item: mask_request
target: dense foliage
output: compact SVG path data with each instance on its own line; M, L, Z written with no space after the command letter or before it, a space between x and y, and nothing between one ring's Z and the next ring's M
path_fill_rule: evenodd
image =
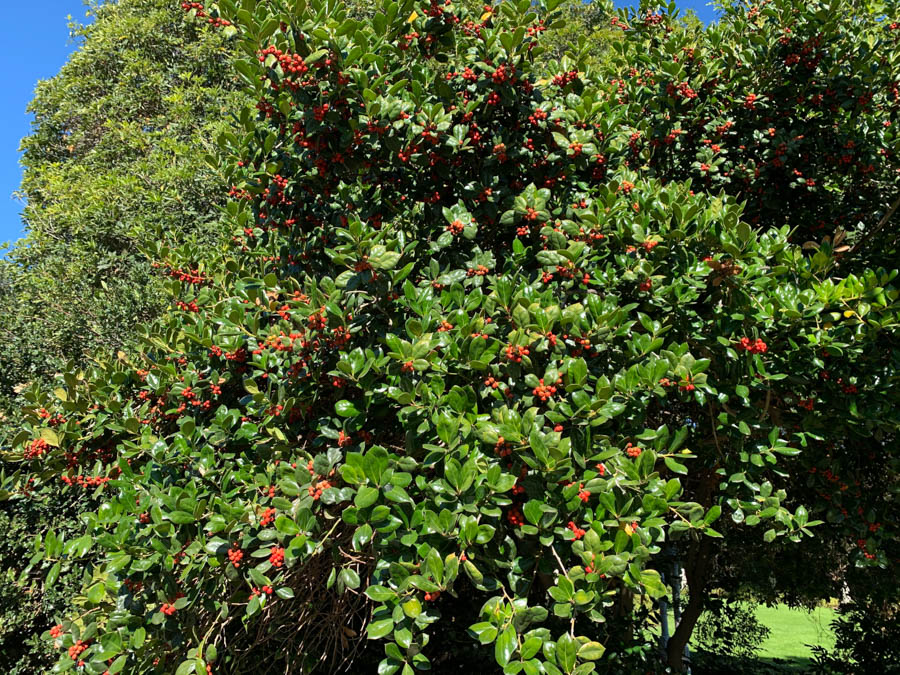
M204 29L169 0L121 0L117 3L91 4L91 24L71 26L80 46L56 77L40 83L30 110L35 116L32 135L23 141L26 235L0 264L0 437L11 437L21 428L21 403L15 396L29 381L47 383L72 360L81 365L93 354L108 354L134 341L136 323L156 316L167 304L164 286L140 248L161 239L175 244L194 239L209 247L217 238L219 210L225 199L224 181L202 158L228 123L229 111L247 101L235 83L227 40L217 31ZM0 503L0 606L0 670L6 673L43 673L52 666L53 646L36 638L56 616L64 613L82 580L76 566L44 594L38 579L18 579L34 551L32 537L52 527L67 534L81 528L77 514L96 505L89 494L73 492L61 484L41 487L30 499Z
M221 172L231 186L224 221L233 236L228 253L197 245L151 247L176 307L145 329L141 348L63 375L56 389L30 388L25 424L5 458L22 466L5 480L10 497L60 484L96 495L100 506L83 514L77 536L43 535L29 571L51 586L63 569L84 566L83 592L47 636L60 650L59 671L159 673L338 670L393 672L446 668L454 653L509 673L582 673L650 668L648 601L667 593L657 569L663 544L672 542L685 564L691 600L668 648L674 670L712 582L737 566L737 551L801 551L817 529L846 564L892 572L896 564L897 312L896 270L881 268L897 245L890 223L898 106L890 74L897 71L899 32L878 3L770 3L730 9L717 27L699 33L660 13L615 16L617 58L591 66L565 58L548 77L540 43L559 3L506 2L487 7L388 0L371 20L356 21L335 1L220 3L183 3L194 20L233 33L246 57L234 66L258 102L220 142ZM866 90L845 106L800 98L800 87L837 87ZM834 137L861 150L873 167L823 158ZM771 72L757 66L792 45L803 57ZM823 46L845 40L850 57L831 59Z
M832 624L836 639L834 649L814 648L815 654L814 661L818 672L828 673L865 672L896 673L900 659L900 627L897 604L882 606L869 602L861 603L850 602L840 607L838 615Z
M197 22L185 21L181 7L167 0L122 0L115 3L91 4L92 20L87 26L72 25L72 34L81 44L57 76L40 83L28 111L34 115L33 133L22 142L24 177L21 194L27 201L23 217L28 233L3 262L3 291L0 297L0 360L0 398L12 399L15 387L60 371L70 359L82 360L85 354L112 351L130 342L133 324L155 317L167 301L141 247L161 239L177 245L191 239L208 246L217 240L218 207L224 202L223 181L202 158L214 147L214 138L228 125L229 111L244 104L244 94L236 91L226 42L219 31L204 30Z
M716 657L753 658L772 631L760 623L755 614L756 605L730 601L719 598L711 598L707 610L698 621L695 633L696 645L703 651Z

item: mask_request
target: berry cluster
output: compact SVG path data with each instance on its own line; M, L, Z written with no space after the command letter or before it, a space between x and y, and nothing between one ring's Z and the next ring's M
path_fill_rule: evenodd
M752 340L747 337L742 337L736 345L736 349L740 351L746 351L752 354L762 354L768 352L768 345L761 339Z
M528 347L517 345L508 345L505 349L505 354L507 359L512 362L521 363L523 358L524 357L529 355L530 351Z
M525 522L524 516L520 507L516 505L511 508L507 514L507 519L510 524L517 527L521 527Z
M557 386L553 385L545 385L543 377L539 381L539 385L533 389L533 394L542 400L542 402L546 402L557 393ZM556 384L562 385L562 378L558 379Z
M494 450L496 455L502 458L511 455L512 450L509 444L505 441L504 437L500 436L495 446Z
M454 235L458 235L462 233L465 226L463 222L457 219L453 221L447 226L447 230Z
M625 452L627 456L631 458L635 458L639 457L642 452L642 448L632 445L632 443L628 442L625 447Z
M575 541L580 539L586 534L586 530L580 528L572 521L568 521L567 528L572 531Z
M85 642L79 639L68 649L69 658L75 661L83 652L87 650L89 645Z
M39 438L32 441L30 445L26 449L24 453L24 459L29 460L39 458L46 454L49 450L49 444L43 438Z
M241 561L244 556L243 552L237 547L236 543L233 548L228 551L227 556L230 562L234 568L239 568Z

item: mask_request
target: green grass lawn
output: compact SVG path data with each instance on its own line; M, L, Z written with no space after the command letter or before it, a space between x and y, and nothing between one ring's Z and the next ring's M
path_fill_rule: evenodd
M759 606L756 613L759 621L770 629L771 633L760 649L760 656L783 659L808 659L813 653L808 645L817 645L829 648L834 646L834 636L830 629L830 623L836 613L828 607L819 607L811 612L800 609L791 609L785 606L766 607Z
M763 643L755 660L729 664L729 670L739 673L802 673L809 667L813 653L810 646L815 645L831 648L834 643L834 637L829 625L836 612L828 607L819 607L811 612L801 609L792 609L783 605L773 607L759 606L756 611L757 619L771 631L769 636ZM670 627L675 625L670 612ZM692 651L697 648L692 639Z

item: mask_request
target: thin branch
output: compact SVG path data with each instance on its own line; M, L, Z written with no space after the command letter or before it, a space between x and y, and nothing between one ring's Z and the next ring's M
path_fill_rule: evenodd
M723 454L721 446L718 437L716 429L716 419L711 400L708 400L708 404L713 435L713 436L718 453L719 457L722 458Z
M759 416L759 421L762 421L768 414L769 409L771 404L772 390L771 388L768 388L764 407Z
M558 555L554 547L550 545L550 549L557 561L563 574L566 578L571 580L568 575L566 567Z
M899 195L876 226L851 248L847 255L853 255L884 227L900 206L900 197Z

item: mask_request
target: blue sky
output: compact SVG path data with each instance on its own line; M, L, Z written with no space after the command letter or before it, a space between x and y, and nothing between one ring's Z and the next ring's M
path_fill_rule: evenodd
M0 69L4 76L4 105L0 106L0 243L18 238L22 233L20 214L23 205L12 198L12 193L18 189L21 179L18 148L20 140L29 133L30 119L25 110L38 80L50 78L58 72L75 46L70 42L68 30L68 14L78 20L84 20L85 8L81 0L37 0L37 2L16 2L4 3L4 19L0 24ZM694 9L704 22L710 22L715 15L711 7L707 6L705 0L678 0L678 7ZM616 0L616 5L623 6L633 3L621 0Z
M18 148L20 140L30 132L30 116L26 115L25 108L33 96L34 88L39 79L47 79L57 73L74 47L69 38L67 14L76 19L84 19L86 9L81 0L39 0L35 2L4 2L4 16L0 28L0 70L3 74L4 103L0 108L0 243L17 238L21 235L22 227L19 215L23 206L12 198L12 193L18 189L21 179Z

